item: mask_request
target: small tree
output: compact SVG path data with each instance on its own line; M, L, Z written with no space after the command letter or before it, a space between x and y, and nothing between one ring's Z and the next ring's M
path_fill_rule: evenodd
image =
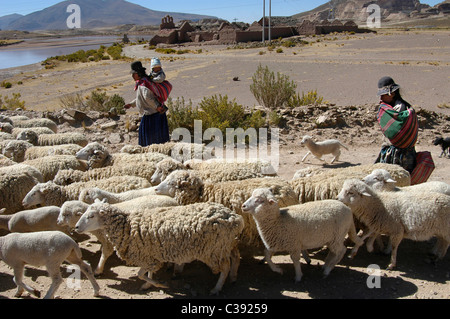
M285 105L296 93L297 86L294 81L290 81L289 77L278 72L276 76L274 72L270 71L268 67L263 67L260 65L252 78L253 82L250 86L250 90L258 102L269 109L276 109Z

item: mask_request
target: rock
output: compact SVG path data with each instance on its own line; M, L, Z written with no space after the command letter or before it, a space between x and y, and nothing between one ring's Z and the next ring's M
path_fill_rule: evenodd
M99 127L103 130L112 130L116 128L117 128L118 125L117 122L109 122L104 124L103 124Z

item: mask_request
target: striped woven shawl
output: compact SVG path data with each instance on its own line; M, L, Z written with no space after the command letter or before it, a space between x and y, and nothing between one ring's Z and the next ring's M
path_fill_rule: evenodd
M412 107L408 107L406 111L398 112L392 108L394 107L384 103L381 103L377 116L377 119L384 135L389 139L393 146L403 149L414 147L418 138L418 122L416 112Z
M166 81L165 81L161 83L157 83L150 81L146 78L144 78L136 82L136 84L135 91L139 85L142 85L146 87L153 92L155 96L161 105L164 104L168 97L172 89L172 86L170 82Z

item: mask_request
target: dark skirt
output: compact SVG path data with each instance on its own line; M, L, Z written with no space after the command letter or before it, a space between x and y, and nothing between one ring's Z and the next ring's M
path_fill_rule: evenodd
M156 144L163 144L170 141L169 128L168 121L166 113L162 114L160 113L156 113L151 115L144 115L142 118L139 129L139 145L144 147L149 145Z
M396 164L401 166L411 174L416 165L416 155L417 157L416 151L414 147L406 149L397 148L391 145L384 145L381 150L379 155L375 163L381 163Z

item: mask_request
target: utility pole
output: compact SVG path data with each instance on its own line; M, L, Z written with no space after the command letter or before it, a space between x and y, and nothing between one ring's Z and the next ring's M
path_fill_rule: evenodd
M263 17L262 22L263 20L262 36L262 42L265 43L265 6L266 8L265 4L265 0L263 0Z
M271 41L271 0L269 0L269 33L268 38L269 36L268 40L270 44Z

